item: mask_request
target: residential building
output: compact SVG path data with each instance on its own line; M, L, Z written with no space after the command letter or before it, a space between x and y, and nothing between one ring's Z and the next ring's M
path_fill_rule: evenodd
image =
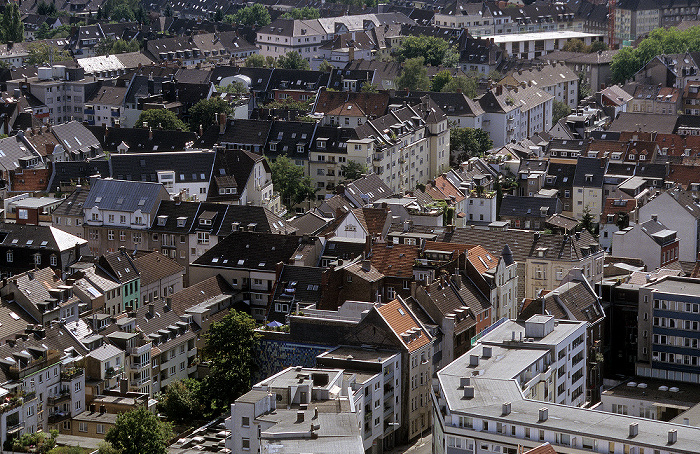
M536 196L509 196L507 195L503 197L500 209L499 218L503 221L510 221L511 227L528 229L539 230L544 226L545 221L555 214L560 214L562 211L562 202L557 198L548 198Z
M99 256L96 266L97 270L119 284L116 290L117 297L116 301L117 305L110 307L105 307L105 311L113 315L117 315L123 312L130 312L135 311L142 305L141 292L141 284L140 273L136 266L133 258L123 248L118 251ZM121 302L119 297L121 294Z
M670 114L675 115L682 107L683 93L682 89L671 87L664 87L656 85L637 85L634 90L633 97L628 104L628 111L635 113L645 113Z
M147 304L160 298L164 298L182 290L183 288L184 267L179 264L174 260L167 257L158 251L155 251L144 255L135 257L132 261L140 276L140 298L143 304Z
M653 215L651 219L618 231L613 234L612 248L614 256L638 258L643 261L649 271L664 267L674 262L678 261L680 241L677 237L677 232L668 228L657 220L657 216Z
M615 6L615 11L614 32L615 42L610 44L616 47L627 42L633 42L639 37L644 36L662 25L661 20L662 16L661 9L661 4L657 2L641 0L626 0L618 2Z
M354 406L358 387L362 394L360 399L364 399L364 377L353 374L346 376L343 369L330 369L291 367L254 385L252 389L231 404L231 416L226 419L226 426L232 434L226 440L226 447L233 452L257 451L264 452L271 449L288 448L292 450L337 451L352 453L364 452L362 429L365 420L360 418L361 409ZM372 411L368 425L373 426ZM379 400L380 406L384 400Z
M697 340L692 333L698 323L698 310L697 292L700 288L697 279L667 276L639 287L638 324L638 338L636 374L641 377L649 377L665 380L696 383L698 371Z
M121 247L131 250L144 249L147 242L146 231L154 222L158 207L161 201L170 199L169 193L161 183L153 182L142 182L106 179L97 179L92 185L83 205L84 218L83 223L91 252L95 255L116 251Z
M678 188L675 188L661 193L639 208L637 216L638 222L643 223L655 216L659 222L675 232L680 242L680 248L678 252L678 259L682 261L695 262L700 251L700 243L698 239L700 235L700 206L696 203L691 194Z
M578 157L573 182L572 213L574 218L581 219L586 211L590 212L594 223L600 222L600 218L603 208L603 186L607 163L605 159L582 157Z
M574 109L578 106L578 89L579 79L577 74L571 69L563 63L555 63L546 65L530 70L519 70L514 72L502 79L499 83L511 87L516 87L524 84L530 86L534 86L544 91L553 96L556 101L563 103Z
M556 31L545 31L539 32L527 31L523 31L519 33L503 34L497 34L492 37L494 43L501 47L507 56L511 56L527 60L533 60L550 52L562 50L568 40L577 39L581 39L586 45L590 45L593 41L602 40L603 33L589 33L580 31L566 30L558 30ZM507 7L504 11L508 11ZM515 11L519 11L516 7Z

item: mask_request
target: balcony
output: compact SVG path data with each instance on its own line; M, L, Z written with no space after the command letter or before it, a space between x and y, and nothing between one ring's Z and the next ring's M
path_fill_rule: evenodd
M187 351L187 357L190 358L196 356L197 350L196 348L192 348Z
M119 110L112 110L111 112L111 116L114 117L120 117L120 114Z
M71 418L71 412L56 412L52 414L50 414L48 420L49 424L54 424Z
M122 373L123 371L123 367L119 366L121 367L115 368L110 368L105 371L105 378L112 378Z
M11 425L7 427L7 431L6 429L7 434L13 434L18 432L24 428L24 422L20 422L17 424Z
M71 368L61 371L61 381L69 381L80 376L84 374L84 369L80 368Z
M50 395L48 398L48 404L51 406L67 400L70 400L71 396L70 395L70 391L67 389L62 389L59 393L59 394L54 395Z
M86 106L83 111L84 115L93 115L95 114L95 110L94 107L88 107Z

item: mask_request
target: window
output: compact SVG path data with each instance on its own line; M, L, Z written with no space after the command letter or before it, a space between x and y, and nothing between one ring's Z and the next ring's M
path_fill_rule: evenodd
M198 244L200 244L204 245L209 244L209 233L207 232L198 232Z
M39 265L41 265L41 255L39 253L35 253L37 254L34 254L34 264L38 266Z
M86 422L79 422L79 431L82 432L86 432L88 431L87 426L88 426Z
M104 434L105 432L105 428L104 424L97 424L96 427L96 433L99 434Z
M13 251L9 250L6 255L6 260L8 263L12 263L13 261Z
M52 267L56 267L57 265L57 256L55 255L51 255L50 260L50 264Z
M242 417L242 420L241 425L244 427L249 427L249 417Z
M241 443L242 441L242 449L246 450L250 450L250 439L248 438L242 438Z
M108 240L114 240L115 236L114 234L114 230L108 230Z

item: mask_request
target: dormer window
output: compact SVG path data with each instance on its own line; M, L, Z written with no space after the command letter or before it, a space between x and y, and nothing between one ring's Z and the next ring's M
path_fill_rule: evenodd
M185 217L178 217L177 220L177 226L180 227L185 227L186 222L187 218Z
M157 225L160 226L165 226L167 222L168 216L162 215L161 215L157 217Z
M588 183L592 183L593 181L593 175L591 174L586 174L585 177L585 181Z
M276 152L277 150L277 142L270 142L269 146L269 150L272 152Z
M199 222L200 225L205 226L211 226L212 223L211 219L200 219Z
M317 148L321 149L325 149L326 147L326 140L322 140L321 139L317 140Z

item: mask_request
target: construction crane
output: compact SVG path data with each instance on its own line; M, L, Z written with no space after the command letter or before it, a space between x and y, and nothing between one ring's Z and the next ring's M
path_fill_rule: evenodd
M608 0L608 38L609 40L608 44L610 49L615 49L615 12L616 0Z

